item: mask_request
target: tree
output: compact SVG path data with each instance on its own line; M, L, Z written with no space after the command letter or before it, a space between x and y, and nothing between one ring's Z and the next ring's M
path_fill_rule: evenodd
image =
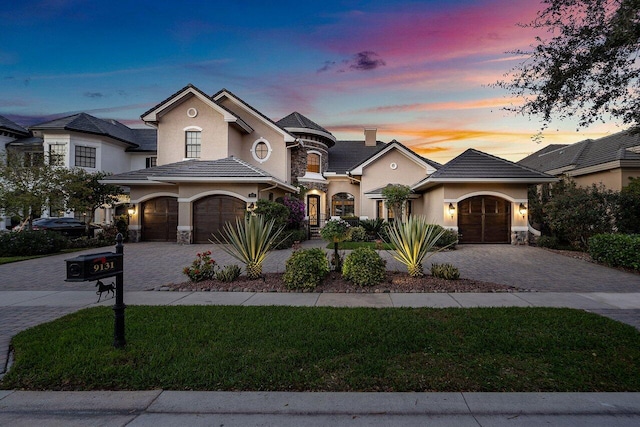
M4 210L5 214L18 216L29 220L29 229L34 215L38 215L49 206L51 201L59 199L61 195L61 181L63 173L60 168L50 165L41 158L39 161L25 162L31 158L25 157L24 153L14 152L16 153L5 153L5 159L0 159L0 207Z
M616 211L616 223L619 233L636 234L640 234L640 178L630 178L630 181L628 185L622 188L619 197L619 205Z
M391 208L394 215L394 220L402 222L404 218L404 207L412 191L409 186L400 184L389 184L384 188L382 190L382 195L384 198L387 207Z
M498 81L494 86L509 90L513 96L524 99L524 104L509 107L505 109L525 115L542 115L542 130L546 129L554 117L560 119L574 117L578 119L580 128L599 120L614 118L633 126L640 124L640 64L637 60L640 52L640 0L544 0L545 7L531 23L522 26L546 31L549 36L544 38L538 35L531 51L516 50L511 54L526 55L526 59L506 74L507 80Z
M104 205L111 205L118 201L118 195L122 193L121 189L117 185L100 183L101 180L110 174L102 172L90 173L81 168L73 168L75 169L65 170L62 177L64 184L64 201L66 209L78 212L87 212L88 216L86 223L87 233L89 233L89 223L93 222L96 209Z

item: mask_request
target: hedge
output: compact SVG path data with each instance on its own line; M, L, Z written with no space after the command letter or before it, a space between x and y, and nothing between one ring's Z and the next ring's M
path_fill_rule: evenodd
M612 234L599 234L590 238L589 243L589 253L593 260L600 262L613 267L621 267L640 270L640 235Z

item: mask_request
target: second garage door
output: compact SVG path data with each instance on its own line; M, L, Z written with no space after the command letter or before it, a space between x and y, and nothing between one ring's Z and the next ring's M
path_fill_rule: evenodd
M193 210L194 238L194 243L209 243L209 239L213 240L212 234L220 235L226 222L230 222L235 225L236 218L242 218L246 211L246 205L244 201L230 196L211 196L200 199L194 203Z
M464 200L458 203L459 212L458 221L459 232L461 236L460 243L510 243L510 202L504 199L492 196L476 196Z

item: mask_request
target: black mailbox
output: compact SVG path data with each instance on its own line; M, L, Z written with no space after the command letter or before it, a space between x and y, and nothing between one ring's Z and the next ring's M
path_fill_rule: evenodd
M98 280L99 279L116 275L123 272L123 255L111 252L98 253L83 255L70 259L66 259L66 281L73 282Z

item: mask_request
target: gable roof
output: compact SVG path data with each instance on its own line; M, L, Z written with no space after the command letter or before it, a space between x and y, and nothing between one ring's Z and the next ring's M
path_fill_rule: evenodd
M5 130L18 135L25 136L29 136L29 131L23 127L19 125L5 117L0 115L0 130Z
M415 190L425 189L438 183L451 182L496 182L519 183L530 183L553 182L558 180L552 176L474 149L469 149L464 152L444 165L437 171L411 188Z
M220 105L202 91L190 83L141 115L141 119L146 122L153 123L157 123L158 118L157 114L171 107L187 95L191 95L195 96L221 114L226 122L233 124L240 130L250 134L253 130L250 126L234 113L228 109Z
M138 146L137 139L143 134L136 131L115 120L108 120L100 119L85 113L80 113L36 125L30 127L31 130L64 130L106 136L125 143L134 147ZM147 139L151 137L145 135Z
M318 135L328 139L329 146L333 146L337 139L327 130L298 112L294 112L276 122L277 125L291 133L304 133L304 132Z
M281 127L272 120L262 113L227 89L223 88L215 94L211 96L211 99L219 105L222 101L223 98L227 98L263 121L269 126L284 136L285 142L295 142L296 137Z
M386 144L380 149L372 153L368 157L353 165L347 172L349 174L358 175L362 175L363 171L363 168L370 164L391 150L396 149L406 156L410 159L425 167L425 173L430 174L434 172L442 166L438 163L425 158L419 155L394 139L390 143Z
M298 189L274 177L267 172L235 157L228 157L223 159L213 160L188 160L109 176L101 180L107 183L125 185L136 185L156 183L195 182L238 182L256 183L261 182L274 184L289 191L297 193Z
M571 176L581 174L581 169L592 168L601 165L604 169L608 163L627 160L640 161L640 153L636 152L634 147L640 147L640 134L628 131L623 131L595 140L589 139L569 145L551 145L520 160L518 164L537 170L553 174L557 174L570 171Z

